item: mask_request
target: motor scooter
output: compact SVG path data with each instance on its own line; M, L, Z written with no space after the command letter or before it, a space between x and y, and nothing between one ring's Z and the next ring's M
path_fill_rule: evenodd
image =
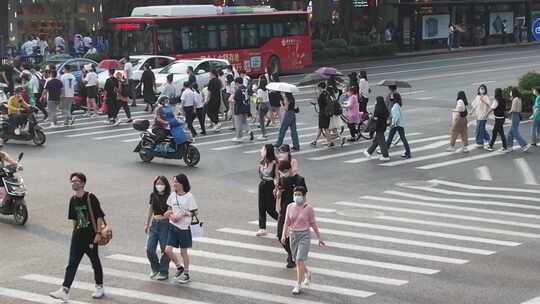
M13 215L15 223L18 225L23 225L27 222L28 216L28 212L25 197L27 190L22 177L18 176L17 172L19 172L21 167L18 165L8 165L0 168L0 176L3 183L3 187L5 191L5 195L0 203L0 214L5 215ZM24 153L20 153L17 162L19 165L23 157Z

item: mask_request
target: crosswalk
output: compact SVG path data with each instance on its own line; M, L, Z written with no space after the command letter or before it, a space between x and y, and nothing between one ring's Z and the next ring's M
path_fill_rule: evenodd
M413 183L399 183L381 192L363 194L355 200L330 202L315 208L321 233L327 242L327 248L316 247L317 242L313 240L309 263L314 282L299 296L291 296L290 291L294 284L295 272L285 268L285 253L274 234L256 238L254 233L258 220L232 223L225 227L216 227L209 223L205 236L194 241L194 248L190 250L191 260L192 282L182 286L172 282L158 282L148 279L148 261L143 253L107 250L102 259L106 281L106 303L190 303L194 304L223 303L293 303L310 304L333 303L360 303L361 299L367 298L377 304L377 296L388 296L406 289L420 288L417 284L418 279L438 280L436 275L449 270L463 272L471 271L472 266L502 251L516 250L520 245L540 239L540 209L537 205L539 190L531 186L517 187L492 187L481 184L466 184L448 180L435 179ZM47 298L46 290L54 290L62 281L61 276L37 271L33 273L24 273L5 286L0 286L0 299L14 299L26 303L59 303ZM74 293L73 303L88 303L88 293L94 289L91 266L83 264L72 290L83 291ZM35 289L23 290L17 285L30 283ZM266 226L274 231L278 223L271 221Z
M405 159L400 157L404 152L401 142L392 147L390 152L391 160L387 162L366 158L362 153L372 142L367 140L351 143L346 143L342 148L338 142L335 147L327 148L322 139L316 147L311 147L311 143L317 134L317 127L313 124L299 121L298 130L301 150L292 154L309 162L332 161L336 166L343 165L347 166L373 163L384 168L391 168L403 166L412 166L419 170L430 170L474 163L481 163L490 158L514 161L515 171L522 175L525 185L538 185L534 170L527 163L527 156L538 151L534 146L528 153L515 152L511 153L493 152L487 152L473 145L469 145L469 153L446 151L449 139L449 134L425 134L420 130L411 130L407 133L413 158ZM134 146L139 140L140 132L135 131L130 124L123 123L118 126L104 125L105 116L92 118L82 117L77 119L74 126L47 129L45 133L49 136L48 143L54 142L59 137L69 140L83 140L93 142L113 143L121 145ZM236 135L232 129L232 121L225 121L221 131L216 133L209 131L207 135L195 137L195 144L204 154L231 152L257 156L263 144L275 143L279 132L278 126L270 126L267 130L268 139L251 141L247 138L241 143L234 143L230 140ZM489 167L483 166L476 168L474 172L479 180L492 180L492 173ZM136 111L133 112L133 119L152 119L153 115L143 111ZM257 137L260 133L258 124L251 122L251 127ZM194 124L196 129L200 134L200 127L197 120ZM286 135L285 143L291 144L290 138ZM343 136L348 136L348 130L344 130ZM125 117L122 113L119 117L125 121ZM475 140L471 136L470 141Z

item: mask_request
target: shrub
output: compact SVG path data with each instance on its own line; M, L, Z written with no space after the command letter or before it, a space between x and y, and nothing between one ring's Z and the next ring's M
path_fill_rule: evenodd
M520 77L519 82L519 86L520 90L525 91L531 91L535 87L540 86L540 74L535 72L529 72L525 74Z
M322 50L326 47L323 41L319 39L314 39L312 42L312 49L315 50Z
M375 56L386 56L395 54L397 52L397 48L394 44L390 43L387 43L383 44L378 44L369 46L370 50L370 55Z
M344 49L332 47L329 47L324 50L324 53L325 51L327 57L331 59L334 59L339 57L342 53L342 50Z
M312 52L313 61L322 61L327 59L328 58L326 53L325 50L314 49Z
M326 47L331 48L339 48L343 49L347 48L348 44L346 40L342 39L331 39L326 45Z
M535 98L534 94L530 91L526 90L520 90L521 95L522 99L522 112L525 113L532 113L532 109L534 104ZM509 101L506 107L506 110L510 110L511 106L511 103L510 92L513 87L508 87L503 89L503 96L505 99Z
M351 44L354 46L365 46L369 44L369 42L367 36L362 34L355 34L357 33L353 34L351 40Z

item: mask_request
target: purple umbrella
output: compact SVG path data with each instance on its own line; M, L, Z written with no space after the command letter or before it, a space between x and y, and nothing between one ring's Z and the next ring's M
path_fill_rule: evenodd
M335 68L331 67L321 67L315 71L315 73L326 76L342 76L344 75Z

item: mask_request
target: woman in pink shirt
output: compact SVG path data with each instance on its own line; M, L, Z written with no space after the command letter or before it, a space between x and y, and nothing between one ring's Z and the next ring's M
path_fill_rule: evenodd
M297 282L291 293L299 295L302 283L305 287L309 286L311 279L311 273L307 268L305 264L308 257L311 242L310 227L313 229L319 241L319 246L325 247L325 243L321 239L319 229L315 219L314 209L310 204L306 203L306 189L300 185L294 188L294 204L289 204L287 208L284 229L281 240L282 244L286 242L288 236L293 258L296 263L297 271Z
M351 138L348 139L349 142L353 142L356 141L357 135L357 125L360 121L360 117L358 97L356 93L358 88L351 86L348 91L347 95L348 97L344 105L346 115L348 122L347 124L350 131ZM342 146L345 142L345 136L342 140Z

